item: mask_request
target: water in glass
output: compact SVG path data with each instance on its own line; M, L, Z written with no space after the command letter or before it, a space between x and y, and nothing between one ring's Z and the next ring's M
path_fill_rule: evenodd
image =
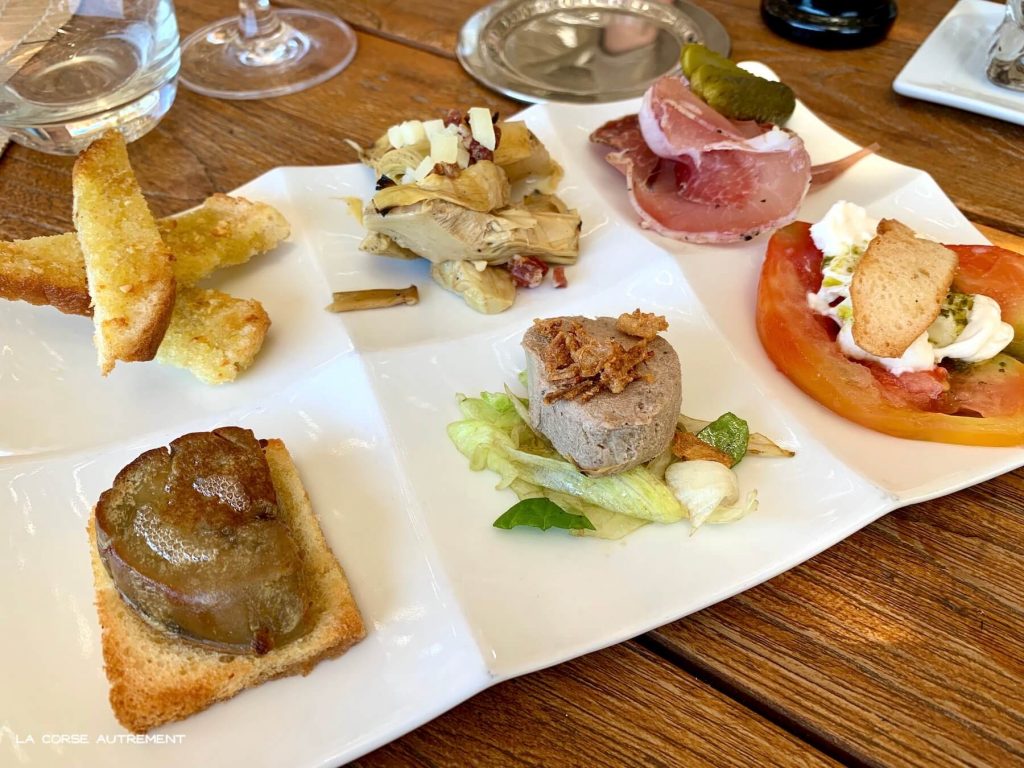
M130 141L150 130L167 111L174 99L179 62L178 31L172 0L8 0L0 19L0 131L8 132L14 141L49 153L74 154L111 126L121 129Z

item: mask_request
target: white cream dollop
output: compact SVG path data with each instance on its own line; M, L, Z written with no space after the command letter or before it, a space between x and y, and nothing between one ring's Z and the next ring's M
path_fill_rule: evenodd
M973 305L968 316L968 321L963 330L951 344L943 347L935 347L934 351L936 363L946 358L954 358L970 363L982 362L991 358L1000 353L1014 338L1014 328L1001 320L1001 308L995 300L985 295L977 294L973 296Z
M877 230L878 221L870 218L864 209L846 201L840 201L832 206L822 220L811 226L812 240L825 257L822 269L822 283L817 293L808 293L807 302L813 311L831 318L841 327L836 340L845 355L852 359L875 362L896 375L911 372L930 370L944 359L956 359L970 363L982 362L995 356L1013 340L1013 327L1001 320L1001 309L996 301L984 295L971 295L972 304L965 326L950 344L942 346L933 343L928 337L942 337L938 327L945 322L940 316L929 330L921 334L899 358L880 358L860 348L853 339L852 329L854 310L849 288L856 266Z
M833 205L821 220L811 226L810 230L812 239L819 250L828 257L836 258L854 255L854 265L876 234L879 221L869 217L864 208L845 201L839 201Z

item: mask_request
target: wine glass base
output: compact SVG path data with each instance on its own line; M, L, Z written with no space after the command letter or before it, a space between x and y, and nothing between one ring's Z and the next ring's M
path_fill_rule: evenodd
M269 40L248 41L240 36L238 18L221 20L196 31L182 42L180 82L189 89L208 96L225 99L257 99L275 97L303 90L323 82L342 71L351 62L357 47L355 35L347 24L333 15L311 10L277 10L276 14L281 23L281 30Z
M0 144L3 144L3 134L16 143L44 153L63 155L76 155L107 131L113 129L119 130L130 143L144 135L157 125L173 104L178 83L172 76L170 80L151 91L124 104L84 116L64 119L53 123L38 123L30 127L0 125Z

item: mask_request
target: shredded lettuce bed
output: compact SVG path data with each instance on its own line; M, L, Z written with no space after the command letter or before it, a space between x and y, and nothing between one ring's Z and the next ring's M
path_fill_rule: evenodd
M464 419L448 426L448 435L460 452L467 457L473 470L489 469L499 475L498 489L509 488L522 498L546 497L569 513L586 515L596 530L582 530L575 533L613 539L621 537L649 522L671 523L687 518L687 512L663 481L643 466L618 474L594 478L582 474L569 462L561 458L546 439L534 432L524 419L526 404L512 394L483 392L477 399L459 395L459 406Z
M757 508L756 491L751 491L743 504L721 505L712 511L703 510L697 521L665 481L666 469L677 460L670 449L646 464L621 473L599 477L588 477L559 455L547 439L532 429L528 422L528 401L515 395L506 387L504 393L484 392L476 398L457 395L463 419L448 425L448 435L474 471L488 469L499 475L498 489L511 489L521 499L547 498L567 513L585 516L594 528L567 526L573 534L617 540L650 522L673 523L686 518L696 528L703 523L716 524L734 522ZM716 425L726 419L741 423L743 435L743 451L761 455L792 456L793 452L782 449L761 435L752 435L750 441L759 440L758 447L747 445L747 424L730 413L713 422L704 422L680 416L680 429L695 432ZM716 490L699 481L695 486L686 484L690 494ZM733 448L739 453L739 442Z

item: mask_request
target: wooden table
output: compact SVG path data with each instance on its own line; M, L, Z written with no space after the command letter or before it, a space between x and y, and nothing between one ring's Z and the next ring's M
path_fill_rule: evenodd
M360 765L762 765L1003 765L1024 764L1024 472L1018 471L948 497L895 512L801 566L731 600L605 651L492 688L431 723L358 761ZM160 127L131 147L132 159L156 214L164 215L197 203L214 191L231 189L278 165L343 163L355 159L345 137L367 144L398 118L433 113L440 106L486 105L508 116L521 106L480 87L462 71L452 55L458 28L480 2L401 3L384 0L311 0L304 4L338 11L359 30L359 55L344 74L311 91L266 102L221 102L183 91ZM700 0L723 22L734 40L734 56L768 61L819 116L859 144L880 142L883 156L930 172L965 213L991 236L1024 251L1024 205L1024 128L895 95L890 84L910 55L951 6L950 0L902 0L899 19L886 42L864 51L827 53L791 44L770 34L759 21L756 0ZM70 229L70 161L13 147L0 162L0 236L21 237ZM183 34L229 11L231 4L178 0Z

